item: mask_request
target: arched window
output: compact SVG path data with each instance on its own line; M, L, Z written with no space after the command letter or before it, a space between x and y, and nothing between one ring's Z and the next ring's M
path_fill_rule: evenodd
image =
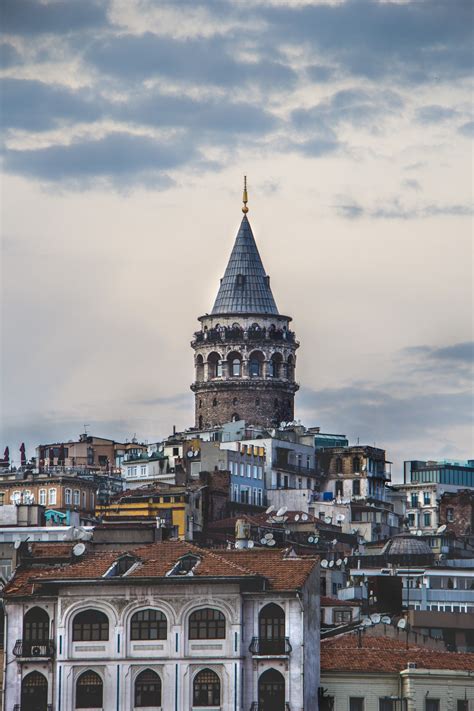
M30 656L34 655L33 648L42 645L49 640L49 636L50 622L48 613L40 607L32 607L25 615L23 621L23 650L24 656Z
M282 608L278 605L271 603L262 608L259 614L259 654L285 654L285 614Z
M221 706L221 689L220 680L217 674L213 671L209 669L204 669L195 676L193 684L193 707L198 707Z
M109 622L107 616L102 612L92 609L88 609L77 614L74 619L73 624L73 641L107 641L109 638Z
M225 639L225 618L222 612L218 610L210 608L203 608L191 613L189 620L189 639Z
M48 494L48 501L49 505L56 505L56 488L50 488Z
M218 403L217 398L213 398L212 404L214 408L215 407L216 407Z
M71 489L67 488L66 487L64 494L64 499L65 505L71 505L71 493L72 495Z
M203 419L202 415L199 415L198 422L199 429L202 429L203 425Z
M294 359L292 355L290 355L287 360L287 376L290 381L294 381Z
M342 459L341 457L337 457L336 462L336 473L340 474L343 470L343 464Z
M231 377L241 377L242 371L242 358L240 354L236 351L231 351L227 357L228 372Z
M209 379L213 379L217 377L222 377L222 362L219 354L215 352L211 352L209 355L207 360L208 364L208 375Z
M271 358L270 363L270 376L274 378L281 378L283 374L282 369L282 363L283 359L280 353L274 353Z
M90 669L79 676L76 683L76 702L75 707L76 709L83 708L102 708L103 704L103 683L101 677L95 672Z
M258 682L258 708L262 711L284 711L285 707L285 681L283 675L275 669L268 669L260 675Z
M139 611L132 616L131 623L131 640L154 640L158 639L162 640L167 638L167 620L165 616L161 611L149 609Z
M255 351L250 354L249 363L249 373L250 377L261 377L262 374L264 357L260 351Z
M358 457L354 457L353 460L352 465L353 463L353 472L355 473L359 473L360 471L360 458Z
M48 699L48 683L46 677L37 671L32 671L23 678L21 685L21 710L27 711L46 710Z
M204 363L203 356L199 354L196 358L196 381L203 381L204 379Z
M162 687L161 680L158 674L152 670L148 669L141 672L137 677L135 681L134 694L134 707L157 707L162 705Z
M234 412L231 417L231 421L234 422L236 422L240 420L240 417L238 413Z

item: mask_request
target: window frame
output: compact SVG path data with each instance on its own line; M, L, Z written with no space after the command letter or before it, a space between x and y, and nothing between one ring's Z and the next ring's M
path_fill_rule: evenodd
M203 668L197 672L193 679L192 690L192 708L209 708L221 706L222 686L220 677L214 670L207 668ZM198 678L205 677L206 673L209 679L202 681ZM208 698L203 698L206 693Z
M168 631L168 621L166 615L160 610L152 608L146 608L138 610L131 616L129 625L130 641L166 640ZM154 613L155 619L140 619L134 620L139 616L144 617L146 613ZM156 636L153 636L154 629L156 629Z
M189 616L188 621L188 638L193 641L198 640L205 640L226 639L226 619L224 613L220 610L216 608L206 607L202 607L192 611ZM208 614L212 612L212 617Z
M161 676L153 669L148 668L142 670L136 675L133 686L134 708L154 708L162 706L162 685L163 687ZM147 681L142 681L139 679L147 674L150 675L150 679ZM137 689L137 684L150 687L143 690ZM143 699L139 698L139 694L150 697L149 698ZM154 677L154 681L151 680L151 675ZM154 689L153 690L153 686L158 688Z
M72 620L72 642L96 642L109 641L110 633L110 623L108 615L101 610L93 608L86 608L88 609L77 611ZM76 622L77 618L87 613L94 613L97 617L97 621L87 622ZM105 617L106 621L98 621L100 616Z

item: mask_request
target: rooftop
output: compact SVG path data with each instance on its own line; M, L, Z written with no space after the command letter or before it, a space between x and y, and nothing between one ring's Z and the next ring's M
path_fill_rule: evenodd
M410 644L407 649L405 642L387 637L374 637L362 634L360 647L357 633L352 632L321 640L321 673L334 672L398 673L407 668L409 663L416 663L418 669L454 670L471 672L474 668L474 653L460 653L439 651Z

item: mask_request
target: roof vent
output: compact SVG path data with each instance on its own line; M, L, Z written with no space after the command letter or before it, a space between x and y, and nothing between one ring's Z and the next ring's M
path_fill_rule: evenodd
M190 576L194 575L194 569L201 561L200 557L192 553L188 553L183 556L179 559L175 565L165 576Z

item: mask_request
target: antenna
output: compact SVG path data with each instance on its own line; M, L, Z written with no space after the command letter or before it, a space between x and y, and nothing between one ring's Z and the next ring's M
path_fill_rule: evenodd
M263 545L266 545L267 541L267 539L263 537L263 538L260 539L260 543Z
M345 515L340 513L341 514L337 514L336 519L336 521L341 523L342 522L345 520Z
M423 531L421 530L417 530L416 534L417 536L421 536L423 535Z
M80 556L85 552L86 548L84 543L77 543L73 548L73 554L76 556Z
M344 565L347 565L348 561L348 558L346 557L343 559Z
M332 522L332 518L328 516L327 515L324 519L324 522L327 524L331 524Z
M14 544L14 549L17 550L20 548L22 541L21 539L15 539Z
M277 542L273 539L271 539L267 541L268 545L270 546L274 546L276 543Z
M273 539L273 534L271 533L266 533L264 537L268 541Z
M379 624L381 621L381 615L377 613L371 615L371 620L373 623L374 624Z
M313 536L309 536L307 540L308 540L309 543L313 543L314 542L314 538Z
M366 627L372 626L372 620L369 618L364 618L362 621L362 625Z

